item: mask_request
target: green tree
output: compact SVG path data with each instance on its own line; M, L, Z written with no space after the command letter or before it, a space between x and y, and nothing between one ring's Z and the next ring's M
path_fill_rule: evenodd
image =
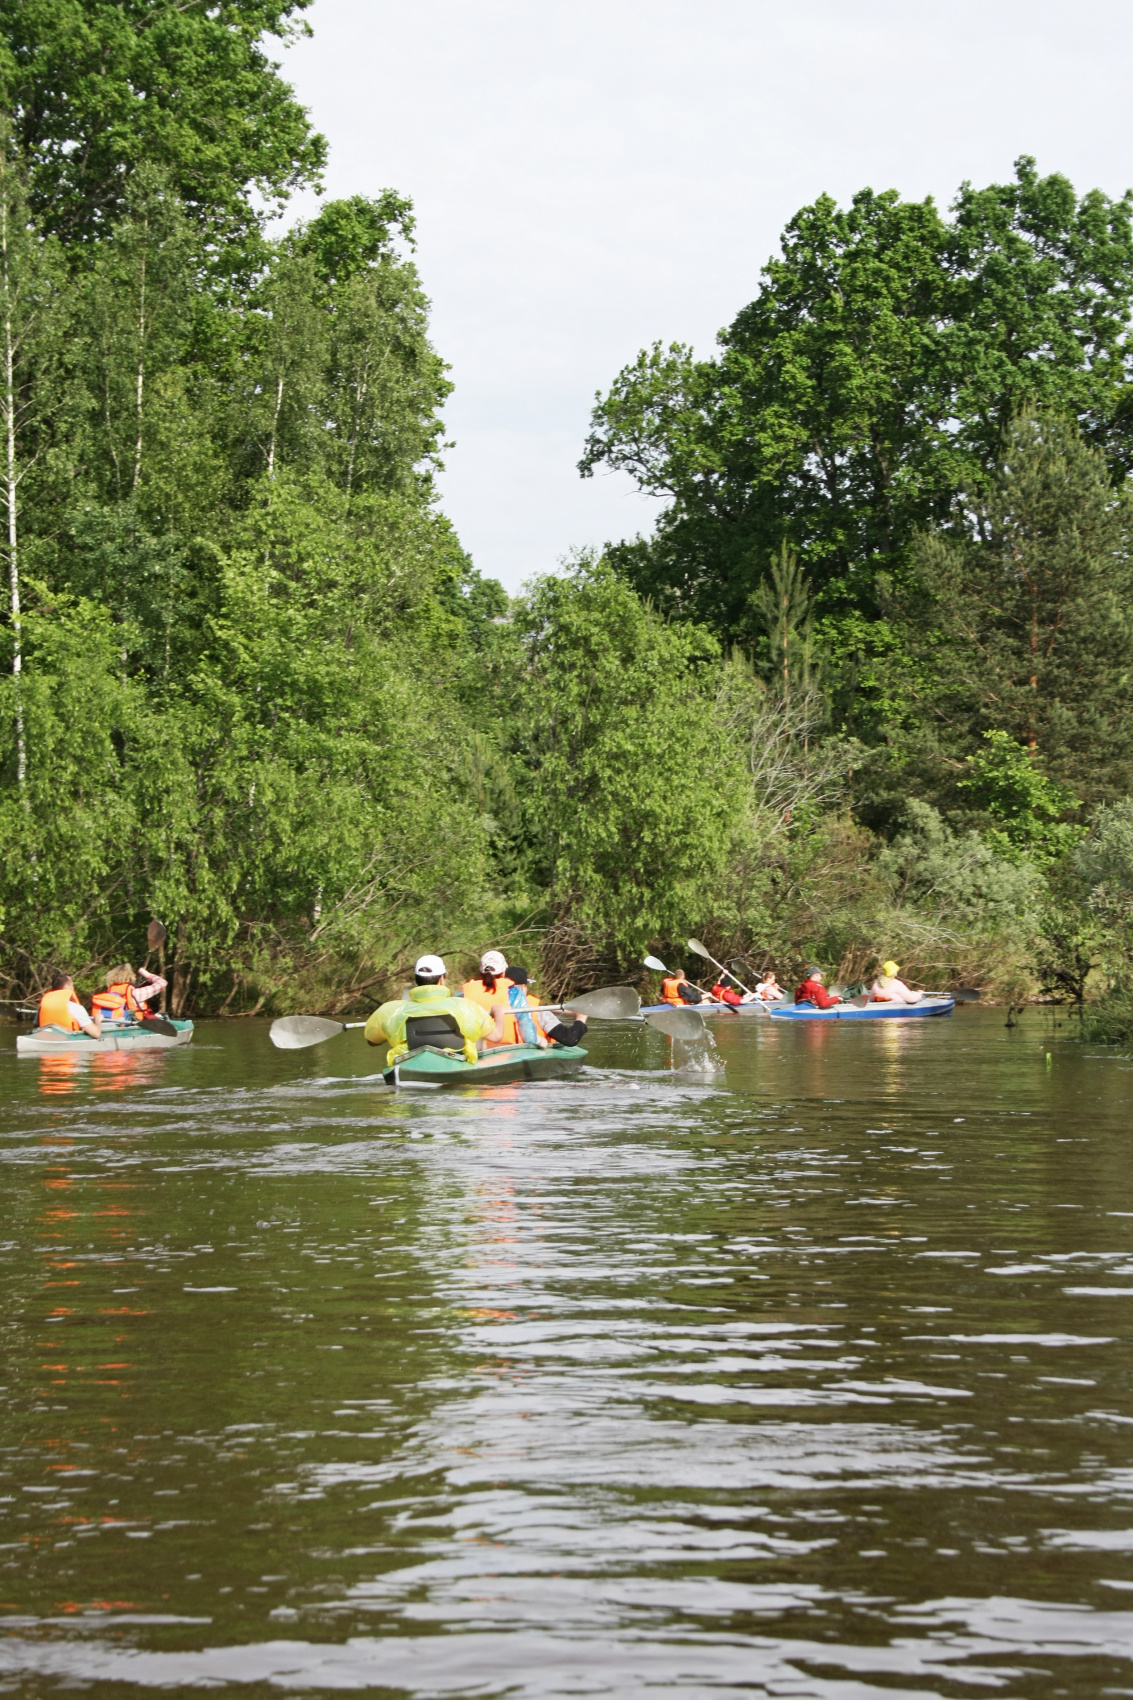
M600 562L581 556L565 576L539 580L515 615L524 642L525 674L515 705L517 745L537 875L558 924L580 922L607 953L627 961L650 941L677 935L707 910L712 889L722 872L743 795L742 765L728 740L720 737L712 711L716 647L705 632L664 622Z
M1110 485L1103 455L1082 442L1072 424L1048 416L1020 418L1013 427L1001 469L985 494L963 498L955 527L929 534L917 541L911 585L893 598L906 617L905 638L931 678L931 706L944 746L954 755L975 754L982 733L996 728L1043 763L1051 778L1089 799L1127 789L1133 775L1129 754L1133 723L1129 689L1133 662L1133 571L1128 500Z
M930 201L904 204L894 192L861 191L845 211L825 196L792 219L757 297L720 336L720 356L698 362L687 348L656 346L623 371L597 407L581 469L585 475L602 463L627 470L645 490L670 499L653 539L617 546L609 556L630 581L668 610L708 622L724 636L749 640L752 591L784 537L797 551L820 596L820 614L855 609L877 617L876 574L902 571L914 535L949 518L958 490L981 491L996 470L1011 420L1024 402L1073 415L1119 475L1133 459L1133 419L1128 402L1130 305L1133 300L1133 199L1109 200L1095 190L1080 200L1062 176L1039 177L1031 159L1022 158L1013 184L961 190L949 220Z
M45 479L62 392L61 372L65 307L57 255L52 244L45 242L29 214L22 163L6 128L0 131L0 506L3 510L3 548L6 559L17 785L25 792L28 754L23 702L23 605L21 587L24 544L24 516L36 479Z
M210 242L244 248L260 227L251 192L276 208L294 187L318 180L326 149L264 48L265 38L288 39L305 26L295 20L310 0L188 0L183 5L148 0L0 0L0 100L9 112L31 175L32 204L47 228L69 244L89 244L106 235L124 214L131 180L143 163L160 168Z

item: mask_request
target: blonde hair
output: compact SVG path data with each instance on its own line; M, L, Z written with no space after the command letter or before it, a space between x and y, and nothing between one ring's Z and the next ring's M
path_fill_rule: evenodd
M131 965L124 963L107 971L104 977L104 986L108 988L117 984L127 983L131 985L136 984L135 971Z

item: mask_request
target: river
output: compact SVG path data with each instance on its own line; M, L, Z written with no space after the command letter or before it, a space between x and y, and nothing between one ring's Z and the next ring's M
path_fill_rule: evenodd
M302 1053L275 1053L263 1022L201 1023L190 1049L141 1057L15 1059L11 1026L0 1031L4 1416L0 1454L0 1692L39 1697L87 1687L101 1699L150 1689L270 1694L733 1696L1133 1695L1133 1061L1076 1044L1034 1010L1008 1031L1002 1010L962 1006L950 1019L866 1024L717 1023L720 1073L673 1071L665 1038L639 1025L595 1026L583 1077L460 1094L386 1091L357 1033Z

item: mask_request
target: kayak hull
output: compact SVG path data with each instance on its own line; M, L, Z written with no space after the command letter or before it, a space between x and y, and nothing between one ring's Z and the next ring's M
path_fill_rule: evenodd
M911 1005L871 1003L862 1008L847 1004L824 1010L811 1006L792 1003L770 1006L768 1012L774 1020L863 1020L925 1018L950 1014L956 1005L953 998L933 998Z
M98 1039L84 1033L74 1034L54 1026L38 1028L33 1033L17 1035L16 1046L18 1055L28 1056L64 1054L91 1055L115 1052L136 1052L171 1049L187 1045L191 1040L194 1028L193 1021L184 1020L171 1023L178 1029L176 1036L150 1031L142 1024L104 1031Z
M557 1078L579 1071L586 1058L587 1051L579 1047L555 1047L547 1049L519 1045L494 1047L481 1056L475 1065L433 1047L412 1053L382 1074L388 1085L478 1086L500 1084L524 1080L543 1080Z
M724 1016L733 1015L761 1017L772 1007L760 1001L737 1006L725 1004L714 1004L704 1003L693 1005L672 1005L665 1003L643 1007L639 1013L643 1016L654 1013L658 1013L674 1008L693 1008L705 1016Z

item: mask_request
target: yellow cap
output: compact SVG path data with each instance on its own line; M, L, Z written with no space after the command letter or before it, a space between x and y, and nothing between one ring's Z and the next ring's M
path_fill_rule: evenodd
M891 959L882 964L882 972L885 977L896 977L899 972L899 965Z

